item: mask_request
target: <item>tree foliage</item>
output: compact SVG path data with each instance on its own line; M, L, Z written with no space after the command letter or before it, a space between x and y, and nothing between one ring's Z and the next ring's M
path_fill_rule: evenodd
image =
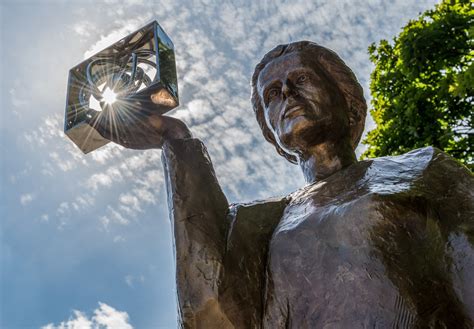
M474 133L473 121L474 111L474 49L474 5L470 0L445 0L432 9L423 13L416 19L410 21L394 39L392 44L385 40L369 47L370 59L376 66L371 75L371 113L378 127L369 132L364 142L369 146L363 157L373 157L400 154L416 148L430 145L440 148L473 169Z

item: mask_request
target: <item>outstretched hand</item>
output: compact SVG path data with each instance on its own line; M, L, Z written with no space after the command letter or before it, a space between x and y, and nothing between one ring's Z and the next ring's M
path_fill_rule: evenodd
M95 128L103 137L127 148L134 149L146 149L161 148L164 142L169 139L180 139L192 137L191 133L185 123L178 119L167 116L158 115L135 109L108 109L101 112L96 112L89 121L89 124Z

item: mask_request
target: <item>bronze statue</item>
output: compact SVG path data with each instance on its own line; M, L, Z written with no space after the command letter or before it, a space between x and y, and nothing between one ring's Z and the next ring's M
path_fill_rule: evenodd
M416 150L400 156L380 158L357 162L354 151L362 133L366 114L366 106L361 87L352 72L335 53L314 43L304 41L276 47L257 65L252 81L252 100L257 119L265 136L286 159L300 165L307 182L306 186L288 196L247 204L229 205L219 185L204 145L192 137L189 129L179 120L164 116L138 116L127 124L124 146L137 149L162 148L172 222L174 231L180 324L186 328L472 328L474 324L474 201L473 175L445 153L431 147ZM103 126L104 137L114 138Z

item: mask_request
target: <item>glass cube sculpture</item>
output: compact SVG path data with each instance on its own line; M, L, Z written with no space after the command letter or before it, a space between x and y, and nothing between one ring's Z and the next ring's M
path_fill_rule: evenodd
M173 43L156 21L154 21L84 61L71 69L69 73L65 119L65 134L85 153L92 151L110 142L100 135L94 127L94 118L101 115L113 116L127 115L127 111L137 111L144 110L162 114L178 106L179 102L174 47Z

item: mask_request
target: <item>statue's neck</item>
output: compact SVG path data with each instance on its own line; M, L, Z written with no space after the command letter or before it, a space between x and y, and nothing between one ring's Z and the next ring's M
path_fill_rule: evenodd
M345 167L357 162L354 150L352 148L349 141L341 141L334 143L327 143L315 145L308 148L307 152L299 157L299 163L306 181L308 183L312 183L326 178Z

